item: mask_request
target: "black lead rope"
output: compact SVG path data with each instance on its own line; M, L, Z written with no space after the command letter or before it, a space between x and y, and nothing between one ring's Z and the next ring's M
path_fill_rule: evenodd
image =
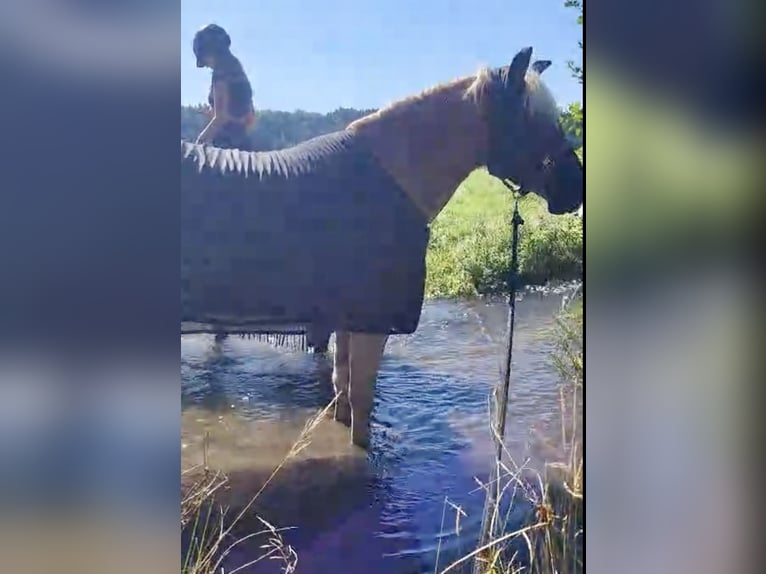
M519 285L518 276L518 254L519 228L524 222L519 212L519 201L520 195L517 189L512 187L514 194L514 208L512 222L511 267L510 271L508 300L509 310L507 326L506 353L502 380L494 390L495 404L494 419L496 423L494 430L494 438L496 442L496 455L494 467L496 471L496 483L493 488L491 479L488 484L479 541L479 547L483 547L490 542L492 534L491 529L493 508L499 503L495 494L500 491L499 478L499 470L504 448L505 429L510 382L515 318L515 306L517 289ZM482 573L482 564L485 553L478 553L474 565L474 574Z
M508 300L509 310L507 328L507 339L505 368L503 372L503 385L500 400L497 405L499 409L499 414L496 439L498 443L497 448L497 460L500 460L503 449L502 445L505 434L505 426L507 410L507 402L509 393L515 317L515 306L517 289L519 285L518 276L518 255L519 227L524 224L519 211L519 194L515 193L514 211L512 221L512 241L511 268L509 282L509 293Z

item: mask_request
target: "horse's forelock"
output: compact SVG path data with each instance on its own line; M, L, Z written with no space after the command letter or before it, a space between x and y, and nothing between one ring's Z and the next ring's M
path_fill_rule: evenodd
M545 84L539 73L530 69L525 78L527 89L529 96L529 105L532 111L537 114L546 116L552 121L558 121L559 113L558 106L554 97L549 89Z
M525 77L526 87L529 98L529 105L535 113L547 116L552 120L557 120L559 113L557 104L554 97L538 72L530 68ZM499 74L490 68L484 66L476 74L474 80L464 92L464 97L480 106L484 104L484 98L493 82L499 80Z
M492 70L488 67L482 67L476 74L474 79L465 91L464 96L465 99L470 100L479 105L481 104L488 88L492 80Z

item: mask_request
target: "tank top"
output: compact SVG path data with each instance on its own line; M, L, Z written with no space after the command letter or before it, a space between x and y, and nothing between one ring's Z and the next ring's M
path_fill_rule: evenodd
M251 85L239 60L232 55L228 55L221 61L213 71L211 85L208 100L209 106L214 107L213 85L218 82L225 82L228 87L228 114L250 126L254 120L254 110Z

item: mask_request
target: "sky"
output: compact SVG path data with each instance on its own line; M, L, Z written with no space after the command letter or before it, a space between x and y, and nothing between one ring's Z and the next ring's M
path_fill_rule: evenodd
M211 71L196 68L192 47L193 33L210 22L223 26L232 38L232 51L241 61L253 85L255 108L291 111L298 109L324 113L341 107L376 108L445 81L475 73L481 65L500 66L508 64L519 49L532 45L534 58L553 60L543 77L561 107L582 99L582 88L568 70L567 60L581 61L581 52L577 43L582 37L582 27L576 24L577 10L564 7L564 0L183 0L181 30L182 104L194 104L206 101Z

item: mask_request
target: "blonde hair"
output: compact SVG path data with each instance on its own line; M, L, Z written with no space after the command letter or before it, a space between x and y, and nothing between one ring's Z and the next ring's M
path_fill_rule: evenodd
M559 114L559 110L555 99L538 72L530 68L525 76L526 91L529 97L528 103L532 113L548 116L552 121L557 121ZM464 97L474 102L478 105L482 105L487 92L493 80L492 69L483 66L476 74L473 81L464 92Z
M357 119L348 125L346 129L352 129L377 120L383 116L394 115L401 111L410 110L412 105L416 105L422 102L435 93L458 87L462 84L467 84L463 93L464 99L469 100L479 106L483 105L484 99L493 79L493 70L489 67L483 65L474 75L454 79L428 88L418 93L389 103L372 113ZM553 121L557 121L559 114L558 106L552 94L543 81L539 73L530 67L525 76L529 107L533 113L547 116Z
M430 87L416 94L407 96L403 98L389 103L372 113L357 119L348 125L346 129L352 129L379 119L383 116L389 116L398 114L400 112L410 112L413 106L426 102L429 97L436 93L459 87L462 84L467 84L475 79L472 76L455 79Z

